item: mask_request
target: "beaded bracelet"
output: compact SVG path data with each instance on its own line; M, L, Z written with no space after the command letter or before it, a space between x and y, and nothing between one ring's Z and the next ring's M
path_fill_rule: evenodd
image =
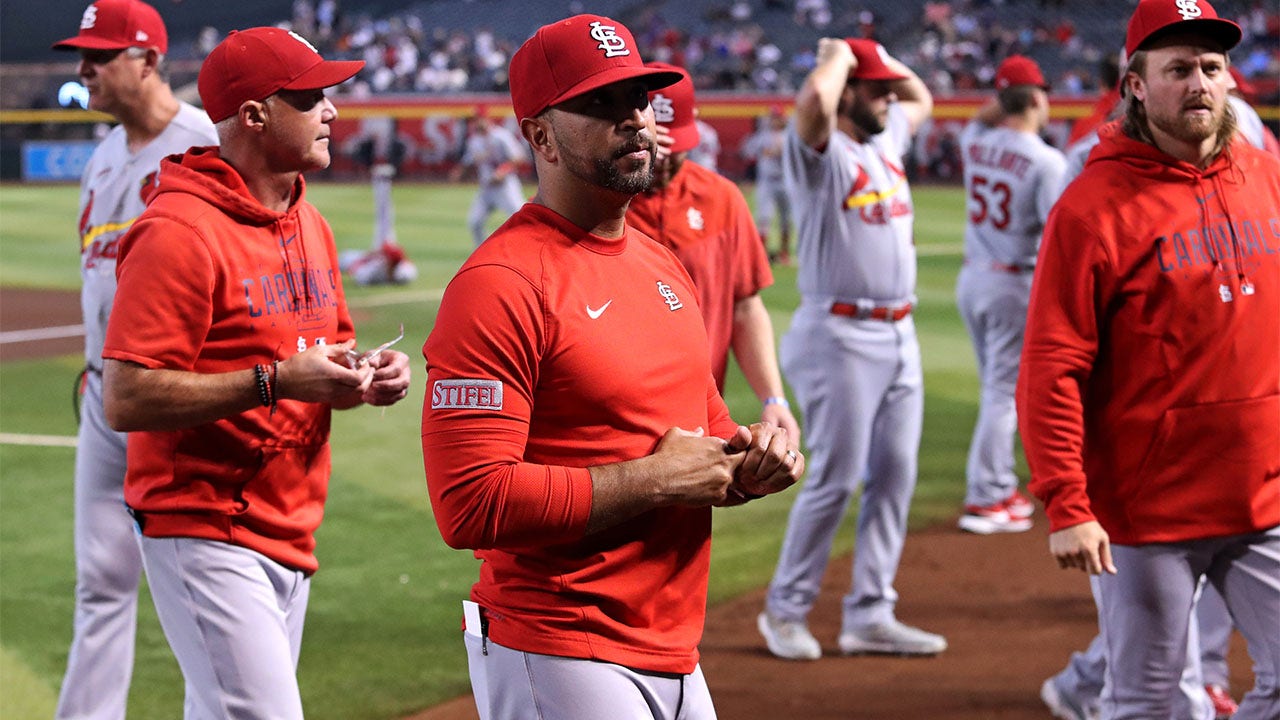
M278 400L279 399L277 389L278 374L279 360L273 360L269 385L270 396L271 400L270 405L270 414L273 416L277 408Z
M254 365L255 380L258 394L261 405L265 407L272 404L272 398L271 389L269 385L267 372L265 366L261 364Z

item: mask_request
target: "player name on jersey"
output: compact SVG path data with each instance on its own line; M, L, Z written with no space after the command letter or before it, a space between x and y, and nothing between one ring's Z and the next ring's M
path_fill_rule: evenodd
M1020 179L1024 179L1024 175L1031 166L1033 161L1021 154L1004 148L992 147L981 144L973 144L969 148L967 161L973 164L998 169L1014 173Z

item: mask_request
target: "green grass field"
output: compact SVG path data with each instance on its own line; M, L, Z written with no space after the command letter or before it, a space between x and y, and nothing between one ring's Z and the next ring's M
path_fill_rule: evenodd
M406 401L385 411L366 408L335 414L332 437L334 465L326 519L318 535L320 570L314 580L299 675L308 718L394 719L468 691L465 657L459 635L459 605L478 572L471 554L446 548L434 526L423 478L418 429L424 383L419 349L431 329L442 287L471 250L464 218L474 187L408 184L395 190L398 237L420 269L419 280L402 288L351 288L349 295L361 336L374 342L391 336L402 321L407 335L401 346L415 361L414 391ZM0 718L51 717L65 664L71 630L74 578L72 542L73 449L0 444ZM915 188L920 277L917 322L923 348L927 398L919 485L912 513L913 528L952 520L963 497L965 452L976 412L977 386L971 349L954 306L954 279L960 263L964 200L958 188ZM0 285L76 289L79 278L75 236L76 188L0 186ZM782 495L716 514L710 594L713 603L767 584L776 559L791 497ZM0 364L0 432L72 436L76 432L69 399L81 359L73 357ZM138 652L130 700L131 718L180 718L183 684L147 596L140 603ZM372 198L367 184L316 184L308 196L331 221L341 249L367 247L372 229ZM763 294L780 336L797 302L794 268L776 268L777 283ZM735 418L750 420L758 413L757 403L735 368L725 394ZM852 544L851 521L837 542L837 552L847 552Z

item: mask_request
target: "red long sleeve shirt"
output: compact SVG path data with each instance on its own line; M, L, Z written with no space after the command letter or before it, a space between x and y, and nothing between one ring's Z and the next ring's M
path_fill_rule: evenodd
M663 507L589 536L583 534L593 501L589 467L647 456L670 427L699 428L725 439L736 429L711 378L706 338L692 282L673 254L630 228L619 241L589 235L545 207L528 204L476 250L447 288L432 332L425 345L429 391L424 404L422 438L426 476L436 520L448 545L475 549L483 564L470 597L488 611L490 636L497 642L522 651L602 660L651 671L687 673L694 669L704 620L710 544L711 508Z
M693 162L685 162L668 187L635 196L629 207L626 222L671 249L681 261L695 283L710 344L712 370L719 386L723 390L733 332L735 304L774 283L766 252L745 199L734 183Z

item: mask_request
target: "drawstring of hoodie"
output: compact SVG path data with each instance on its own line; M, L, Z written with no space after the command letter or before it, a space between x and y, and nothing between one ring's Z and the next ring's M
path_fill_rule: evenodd
M1215 174L1213 178L1215 190L1220 201L1226 220L1228 231L1230 235L1239 284L1243 293L1248 294L1252 284L1245 273L1244 267L1243 248L1239 239L1227 200L1227 196L1224 190L1221 174ZM1233 162L1229 167L1231 172L1236 173L1240 172Z
M1202 175L1198 175L1196 179L1197 185L1197 204L1200 215L1200 229L1203 247L1205 247L1213 261L1215 269L1221 270L1223 266L1220 254L1210 226L1207 197L1205 192Z
M303 236L303 223L298 223L296 236L294 240L300 248L299 252L301 263L301 275L295 272L291 254L285 241L283 222L278 220L275 224L277 232L277 243L283 262L289 290L295 303L302 297L303 308L309 308L312 303L310 292L310 282L306 276L309 266L305 240ZM298 287L301 283L301 294Z

